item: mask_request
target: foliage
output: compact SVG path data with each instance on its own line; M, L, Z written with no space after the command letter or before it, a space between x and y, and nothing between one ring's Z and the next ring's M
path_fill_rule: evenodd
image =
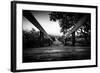
M90 17L91 15L87 13L73 13L69 12L71 13L67 12L52 12L48 15L50 16L50 21L59 21L59 24L61 28L61 31L59 31L64 33L62 34L66 34L68 31L69 30L72 28L73 28L74 24L75 26L76 24L83 16L87 15L88 17L86 21L83 25L83 26L73 33L72 34L71 38L72 36L72 45L76 44L75 43L75 32L79 31L80 30L81 30L79 34L82 34L79 36L82 36L86 39L85 40L89 41L90 44L90 35L91 31L90 33L91 27L90 23L91 25L90 21L91 23L90 19L91 20L90 18L92 17ZM65 46L66 44L66 39L68 42L68 38L66 38L65 41Z
M90 14L77 13L73 13L59 12L52 12L48 15L50 16L50 20L53 21L57 21L58 19L59 23L59 24L61 28L61 32L63 32L63 34L67 33L68 28L69 29L77 23L78 20L79 22L79 19L85 15L89 15ZM86 28L84 30L88 31L90 28L91 27L85 26ZM90 24L90 16L87 21L88 24Z
M38 44L39 36L39 32L37 32L32 30L28 32L27 31L23 31L23 48L26 48L37 47L39 43Z

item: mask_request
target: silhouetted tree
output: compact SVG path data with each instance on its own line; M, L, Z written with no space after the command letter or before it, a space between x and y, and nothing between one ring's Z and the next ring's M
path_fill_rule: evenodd
M50 20L53 21L57 21L58 19L59 23L59 24L61 28L61 32L63 32L63 34L66 34L68 29L72 28L77 22L78 20L79 22L79 19L83 17L83 16L87 14L77 13L72 13L58 12L52 12L48 15L50 16ZM74 47L75 43L75 32L73 32L72 35L72 44ZM90 26L84 25L84 27L87 27L83 30L86 31L87 31L87 33L90 28ZM90 24L90 17L89 17L85 24L88 23ZM68 39L65 39L65 43L67 40Z

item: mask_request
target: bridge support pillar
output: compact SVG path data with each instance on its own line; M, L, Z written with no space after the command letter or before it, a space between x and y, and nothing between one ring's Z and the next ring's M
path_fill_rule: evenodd
M44 45L44 36L43 32L40 31L40 47L43 47Z
M72 46L75 46L75 30L72 34Z

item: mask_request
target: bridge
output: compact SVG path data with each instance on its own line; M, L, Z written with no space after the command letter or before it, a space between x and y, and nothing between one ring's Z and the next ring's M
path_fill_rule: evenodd
M52 40L53 44L55 44L53 47L51 46L36 48L33 49L33 48L24 49L23 52L23 62L36 62L51 61L59 61L63 60L61 61L68 60L78 60L85 59L83 60L89 59L91 58L90 47L91 46L86 47L88 46L58 46L57 43L58 45L57 40L59 43L60 44L61 44L58 39L55 38L56 41L53 41L52 39L48 34L43 28L40 24L36 19L33 14L29 11L25 11L23 14L25 18L26 18L36 27L40 30L40 37L43 38L44 34L51 42ZM84 24L87 19L88 16L83 16L70 31L66 33L65 38L66 39L70 34L79 29L82 25L83 24Z
M23 16L29 20L32 24L40 30L40 36L42 39L44 34L50 41L56 43L58 41L54 42L52 39L45 30L36 19L32 13L31 12L31 11L26 10L24 11L23 12ZM69 37L70 33L71 34L80 28L82 25L83 24L85 23L88 17L88 15L84 15L73 27L72 29L68 31L65 35L64 40L68 37ZM56 39L56 38L55 37L55 39Z

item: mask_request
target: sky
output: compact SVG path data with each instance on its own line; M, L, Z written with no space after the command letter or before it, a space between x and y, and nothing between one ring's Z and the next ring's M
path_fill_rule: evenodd
M37 20L42 26L47 33L53 35L62 35L62 32L61 34L60 30L61 29L57 20L55 23L54 21L50 21L49 15L47 15L51 12L47 11L32 11L32 13ZM23 18L23 30L27 31L31 31L33 27L36 31L39 31L37 28L24 17Z

